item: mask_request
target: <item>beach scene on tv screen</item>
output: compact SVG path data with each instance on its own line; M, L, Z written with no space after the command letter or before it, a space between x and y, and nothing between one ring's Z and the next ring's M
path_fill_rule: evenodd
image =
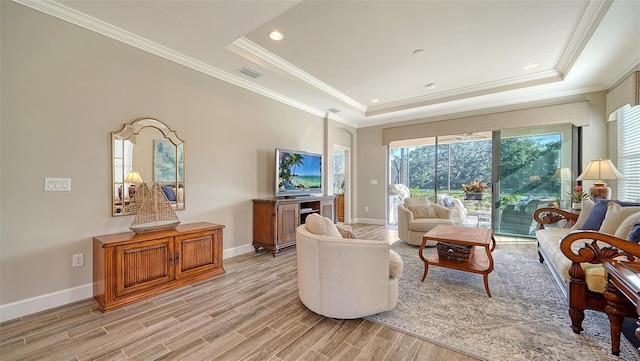
M321 189L321 157L296 153L281 152L279 162L279 190L284 192L291 191L304 191L317 190Z

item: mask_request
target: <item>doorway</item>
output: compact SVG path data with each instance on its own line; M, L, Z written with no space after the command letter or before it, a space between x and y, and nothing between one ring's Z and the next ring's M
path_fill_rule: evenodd
M336 196L336 222L347 223L350 221L349 212L349 205L350 203L348 197L350 187L348 173L349 175L349 148L337 145L333 145L333 192Z

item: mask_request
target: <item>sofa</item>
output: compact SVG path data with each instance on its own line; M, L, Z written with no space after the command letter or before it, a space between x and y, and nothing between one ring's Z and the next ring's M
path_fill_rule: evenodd
M604 312L607 302L604 296L607 282L607 277L602 264L604 260L616 257L626 252L631 255L640 256L640 203L635 203L603 200L596 203L586 199L579 215L555 208L541 208L535 211L533 217L540 227L536 232L540 262L545 263L568 302L572 328L575 333L580 333L583 329L584 311L588 309ZM626 311L631 317L638 317L635 308L630 306Z
M348 226L341 226L341 230L329 219L312 213L306 218L306 222L298 227L296 233L298 293L303 304L313 312L327 317L339 319L353 319L393 309L398 302L398 279L403 273L403 262L400 256L390 248L389 242L343 238L343 234L353 237L353 233Z
M398 206L398 235L400 239L412 245L420 246L422 242L424 234L435 227L440 224L446 224L453 225L454 221L451 218L451 210L443 206L436 204L432 204L425 198L406 198L403 203ZM426 246L435 246L438 242L430 240L426 242Z
M437 204L443 206L451 210L451 218L455 224L459 224L463 223L467 216L468 211L463 202L459 199L453 197L446 193L439 193L437 196Z

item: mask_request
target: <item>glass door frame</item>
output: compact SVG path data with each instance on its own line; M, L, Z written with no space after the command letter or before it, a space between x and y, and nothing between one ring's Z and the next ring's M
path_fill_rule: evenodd
M494 234L501 235L535 238L535 229L527 234L519 234L503 231L502 226L504 209L507 205L502 205L502 182L503 176L501 172L502 159L501 154L501 139L516 138L520 132L522 137L536 137L553 134L561 134L560 158L556 159L558 163L555 172L550 178L547 173L547 178L559 183L559 192L544 196L535 196L527 193L525 198L545 198L543 203L536 207L543 207L556 206L563 209L569 209L570 205L566 199L566 193L571 191L576 183L575 179L580 172L579 165L581 161L580 154L581 128L568 124L556 124L550 125L520 128L514 128L506 130L498 130L493 132L492 141L493 153L492 166L493 181L492 204L492 220L491 224ZM536 225L532 223L531 230Z

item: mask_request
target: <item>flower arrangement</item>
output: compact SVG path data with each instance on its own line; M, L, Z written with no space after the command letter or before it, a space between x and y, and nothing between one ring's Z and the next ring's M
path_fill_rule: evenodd
M472 183L468 184L462 184L462 190L466 193L483 193L487 191L489 187L489 186L487 182L483 182L473 181Z
M587 193L583 191L583 187L577 184L574 188L573 192L567 192L568 196L569 195L572 202L580 202L584 199L590 197Z

